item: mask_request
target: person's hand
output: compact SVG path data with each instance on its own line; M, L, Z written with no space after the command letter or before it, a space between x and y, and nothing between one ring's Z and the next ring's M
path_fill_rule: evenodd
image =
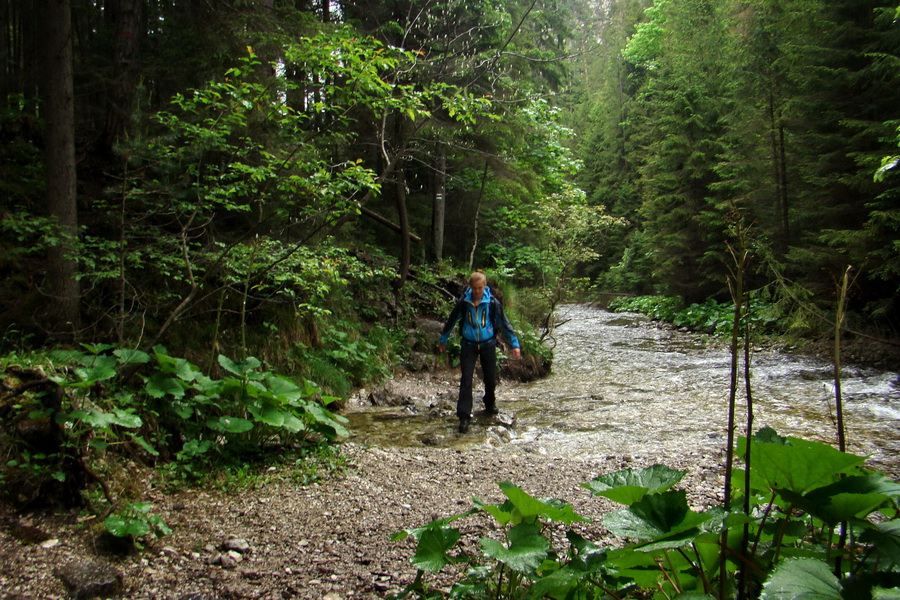
M442 354L443 353L445 349L445 345L443 344L438 344L437 351L438 349L438 354Z
M521 353L521 349L519 348L513 348L511 352L511 356L514 360L518 360L521 359L522 354Z

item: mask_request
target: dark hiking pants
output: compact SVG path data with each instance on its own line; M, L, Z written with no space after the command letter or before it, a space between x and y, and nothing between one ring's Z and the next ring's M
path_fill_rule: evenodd
M480 359L485 390L484 399L485 406L491 406L495 404L495 393L497 374L496 339L485 343L476 344L463 340L461 346L460 359L461 375L457 411L457 416L461 418L470 418L472 414L473 402L473 381L475 369L476 359Z

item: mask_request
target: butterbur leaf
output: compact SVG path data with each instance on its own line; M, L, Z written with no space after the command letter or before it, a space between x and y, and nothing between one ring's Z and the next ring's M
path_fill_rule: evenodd
M194 408L190 405L184 402L172 401L169 406L177 415L183 419L187 419L191 417L194 413Z
M274 427L281 427L285 421L285 413L276 407L269 405L264 405L261 409L257 418L260 421Z
M842 600L840 582L831 571L826 562L812 559L795 559L785 561L778 566L763 585L761 600Z
M284 413L284 420L282 427L292 433L297 433L306 429L306 426L303 421L293 414L289 413Z
M159 456L159 452L152 446L142 437L129 432L128 434L132 440L148 453L154 456Z
M254 424L250 421L242 418L227 416L221 416L208 419L206 424L209 428L227 433L242 433L251 430Z
M543 516L550 520L570 524L577 521L583 522L587 520L576 514L570 505L557 500L541 500L533 497L508 481L499 483L500 488L523 518L538 516Z
M502 526L504 526L511 522L513 518L514 505L508 500L501 504L494 504L488 505L476 497L472 500L476 507L487 512Z
M883 476L871 475L846 477L830 485L818 488L805 495L800 495L787 490L778 490L783 497L805 511L831 525L856 518L863 518L877 507L888 502L899 486Z
M582 569L588 571L599 567L603 565L607 559L607 548L599 546L588 540L579 534L570 530L565 534L572 547L577 553L576 561L582 565Z
M104 521L105 528L112 534L117 537L125 537L127 536L140 537L150 532L151 528L149 524L143 520L129 519L123 517L119 515L113 514L108 517Z
M847 473L864 463L864 458L840 451L826 444L793 438L788 438L789 444L753 442L752 453L754 486L772 490L785 489L798 494L803 494L813 489L832 483L838 474Z
M152 398L162 398L166 396L170 396L180 399L184 397L185 393L185 388L181 382L162 373L157 373L147 379L145 386L146 391Z
M112 353L119 359L119 363L124 365L139 364L144 364L150 361L150 355L142 351L134 349L117 349Z
M867 530L861 535L860 540L864 542L873 544L876 550L883 560L891 563L895 566L900 565L900 519L895 519L887 522L879 523L874 524L872 529Z
M113 424L132 429L141 427L143 423L142 419L138 415L115 408L109 421Z
M473 515L477 513L479 509L473 508L465 512L440 519L435 520L424 526L406 529L398 532L392 535L391 541L398 541L408 537L412 537L417 540L421 539L422 534L429 530L437 528L445 528L450 523L458 519Z
M563 598L568 597L567 592L579 581L590 573L583 571L579 571L568 566L541 577L529 588L529 598L543 598L547 597L556 598Z
M670 491L662 494L647 495L629 508L608 514L603 520L603 524L614 534L621 537L646 541L653 540L662 547L682 547L700 532L700 527L716 515L712 513L696 513L688 509L685 491ZM641 548L646 551L652 548Z
M294 382L286 378L274 376L267 376L265 382L273 396L286 402L293 403L303 398L303 393L299 386Z
M499 561L509 568L519 572L526 573L535 571L547 556L550 545L548 540L541 535L539 526L528 523L522 523L508 530L509 548L492 538L484 538L480 540L483 553L488 557Z
M458 529L434 526L428 528L421 533L412 562L419 569L429 572L437 572L453 559L446 553L459 541L460 533Z
M243 361L235 361L223 355L218 355L218 364L227 371L240 376L245 376L255 369L261 366L261 362L254 357L249 357Z
M677 471L663 465L654 465L643 469L628 469L613 473L600 476L587 483L581 484L595 495L602 496L623 504L630 505L640 500L648 493L659 493L667 490L680 481L687 471Z

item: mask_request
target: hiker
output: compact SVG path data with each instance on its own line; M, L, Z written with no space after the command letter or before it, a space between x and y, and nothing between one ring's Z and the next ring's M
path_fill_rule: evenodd
M520 344L498 298L493 295L483 272L477 271L469 276L469 287L455 305L441 333L438 348L438 353L443 353L451 332L456 322L461 320L461 338L460 365L461 371L457 409L460 433L467 433L472 416L473 398L473 379L476 359L480 358L485 389L483 400L486 414L493 415L499 412L496 405L495 390L497 378L497 359L496 355L497 335L502 332L508 338L512 348L511 355L513 359L521 359Z

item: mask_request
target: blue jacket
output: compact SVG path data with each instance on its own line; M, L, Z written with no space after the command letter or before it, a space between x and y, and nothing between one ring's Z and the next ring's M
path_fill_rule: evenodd
M481 302L477 306L472 303L471 289L467 289L463 295L457 302L442 330L439 343L443 345L447 343L454 325L461 320L461 336L465 341L476 344L493 341L499 333L505 334L513 348L520 348L520 343L509 321L505 315L500 301L491 294L490 287L485 287Z

